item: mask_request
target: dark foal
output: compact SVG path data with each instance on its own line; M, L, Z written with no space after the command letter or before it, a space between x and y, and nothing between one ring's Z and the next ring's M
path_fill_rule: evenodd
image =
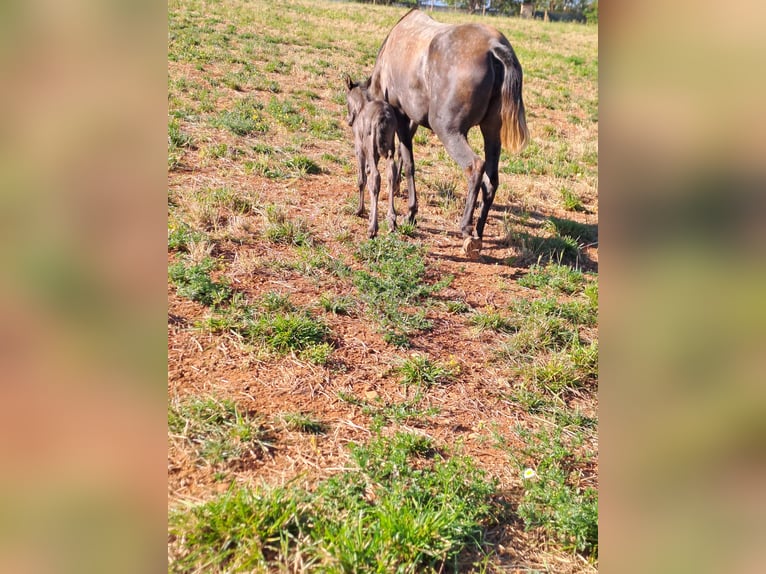
M383 101L370 99L366 84L353 83L350 78L346 76L348 113L347 122L353 129L355 150L358 166L359 207L356 214L360 216L364 214L364 186L368 186L371 206L369 219L368 236L373 239L378 233L377 206L381 180L378 164L380 157L385 157L387 162L387 183L389 195L389 206L387 218L391 231L396 230L396 213L394 207L394 198L399 186L399 175L394 157L397 126L394 110L389 104Z

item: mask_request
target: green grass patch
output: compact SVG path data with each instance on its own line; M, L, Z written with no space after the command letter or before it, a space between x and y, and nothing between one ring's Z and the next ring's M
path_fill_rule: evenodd
M434 385L446 383L452 379L456 372L456 367L443 364L437 361L433 361L426 356L418 354L413 354L398 365L396 371L400 374L401 378L400 383L406 386L415 386L423 388L427 388Z
M441 456L428 438L400 433L391 438L379 437L364 445L351 445L354 469L322 481L311 492L291 485L253 490L237 487L205 503L172 509L169 516L171 558L169 572L183 572L197 570L217 571L268 570L286 567L297 559L319 571L336 572L393 572L457 570L459 555L482 546L484 531L498 513L498 506L493 500L496 488L467 456Z
M543 266L536 263L529 268L529 272L518 280L519 285L530 288L550 290L554 292L572 294L579 292L584 288L586 282L584 273L581 271L570 266L550 262Z
M389 234L361 243L354 254L356 258L366 264L368 270L357 271L354 276L354 284L371 313L385 329L391 343L397 346L405 346L408 335L415 331L422 331L431 328L431 323L426 319L424 309L413 312L407 308L417 305L421 307L430 300L431 296L448 285L454 279L450 276L431 284L426 282L426 270L422 246L406 241L396 234Z
M187 265L185 261L179 261L169 267L169 278L176 287L179 295L208 306L220 305L231 297L232 291L228 283L213 280L210 275L211 271L217 266L217 262L209 257L199 263Z
M567 211L585 211L582 201L578 195L568 187L565 186L560 188L560 194L562 205Z
M290 430L296 431L308 434L313 434L317 435L326 433L327 425L311 415L303 413L286 413L280 416L286 427Z
M246 136L255 133L265 133L269 131L269 126L262 112L263 106L261 103L249 98L246 98L236 102L234 109L221 111L213 120L213 125L227 129L236 135L241 136Z
M267 224L264 234L267 240L273 243L301 246L309 246L313 244L313 239L306 223L301 219L293 220L289 219L281 207L274 205L268 205L266 208L266 216Z
M268 433L262 426L258 417L246 412L241 412L232 400L220 400L213 398L196 398L168 404L168 427L170 432L178 438L182 438L199 459L213 465L224 463L230 464L239 463L262 456L272 448L272 443Z
M479 332L486 330L498 332L510 333L515 331L516 327L513 321L496 310L488 310L484 312L474 312L468 319L469 324L475 328Z
M536 476L524 480L524 496L516 511L528 528L542 528L565 548L596 557L598 553L598 493L594 488L582 485L582 477L579 469L583 461L575 452L578 440L566 438L560 429L531 433L521 428L520 433L527 446L523 448L521 456L514 456L520 474L529 467L534 470Z

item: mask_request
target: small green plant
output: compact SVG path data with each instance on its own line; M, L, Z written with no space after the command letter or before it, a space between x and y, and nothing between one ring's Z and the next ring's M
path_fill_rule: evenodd
M400 223L399 223L396 229L397 233L407 237L415 237L417 229L416 224L405 221Z
M214 119L213 124L218 127L222 127L227 129L239 136L246 136L255 133L265 133L270 129L261 111L263 107L259 102L246 98L238 102L232 110L226 110L222 112Z
M299 413L285 413L281 417L286 427L291 430L309 434L325 434L326 432L327 425L309 414Z
M589 243L597 241L598 236L597 229L595 225L582 224L571 220L554 217L549 217L546 222L546 226L554 233L561 237L569 237L575 240Z
M199 263L187 266L182 260L170 266L169 271L169 278L176 285L179 295L201 303L208 306L220 305L231 297L232 291L227 283L214 281L210 276L210 272L217 265L214 260L208 258Z
M168 248L172 250L182 251L188 253L191 245L198 243L206 239L206 235L193 229L192 227L181 221L171 216L168 225Z
M258 418L248 413L241 412L232 400L220 400L213 398L197 398L186 401L174 402L168 405L168 427L170 432L178 438L182 438L199 459L211 464L236 463L267 453L272 446L268 433L261 425Z
M498 332L510 333L516 331L516 326L514 322L495 310L488 310L485 312L474 312L469 318L469 323L479 331L490 330Z
M317 344L313 344L308 346L300 352L299 357L303 360L319 366L323 366L327 365L334 350L334 348L329 342L322 342Z
M319 301L320 306L327 312L329 312L335 315L347 315L355 308L355 301L350 296L333 296L326 293L320 296Z
M322 321L314 318L304 312L291 313L263 316L257 319L248 329L248 333L253 339L260 340L269 348L281 354L288 353L292 351L304 351L312 347L326 343L325 339L329 334L329 327Z
M417 354L413 354L402 362L396 369L402 377L401 384L408 386L415 386L426 388L430 386L447 382L453 378L455 369L441 363L432 361L426 356Z
M461 314L468 313L471 309L470 305L468 305L465 301L457 300L446 301L446 307L449 312L455 314Z
M287 99L280 99L273 97L269 102L267 109L269 113L277 122L294 131L298 129L305 124L305 120L294 101Z
M299 155L288 158L284 163L285 167L289 169L291 173L295 174L296 177L302 177L306 175L314 175L323 173L321 167L311 159L303 155Z
M585 283L585 278L582 272L569 266L551 262L543 266L536 264L531 266L528 273L517 282L524 287L539 289L549 289L555 292L571 294L579 292L583 287Z
M273 291L269 291L261 297L260 305L266 311L271 313L283 311L287 312L294 311L295 307L290 300L289 294L284 294Z
M570 188L565 186L560 188L560 194L563 207L568 211L584 211L585 209L582 201L575 192L573 192Z
M451 275L429 286L425 281L425 262L423 256L423 249L420 245L407 242L395 234L390 234L363 242L355 252L356 258L367 264L370 272L363 270L355 273L354 284L370 310L386 330L389 337L402 342L413 331L430 329L431 323L425 317L424 310L413 313L407 312L404 307L419 304L429 300L430 296L448 285L453 279Z
M314 242L305 221L299 219L294 221L289 219L282 209L273 205L267 205L266 210L267 226L265 232L265 236L270 242L280 244L290 244L298 246L309 246Z

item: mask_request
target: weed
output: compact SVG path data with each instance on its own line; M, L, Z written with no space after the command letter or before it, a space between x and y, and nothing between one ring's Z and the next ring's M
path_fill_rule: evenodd
M480 332L486 330L509 333L513 332L517 329L515 323L495 310L489 310L485 312L474 312L469 318L468 322Z
M272 291L269 291L261 297L260 304L265 311L273 313L282 311L287 312L295 311L295 306L291 303L289 294L284 294Z
M453 378L454 374L454 369L450 366L445 365L438 362L432 361L426 356L414 354L402 362L396 369L402 377L401 384L408 386L416 386L425 388L438 384L443 384Z
M546 227L554 233L562 237L569 237L577 241L581 241L589 243L597 241L598 236L597 229L595 225L582 224L574 221L553 217L549 217L546 221Z
M309 174L314 175L322 173L321 167L311 159L302 155L299 155L289 158L283 163L290 171L298 177L302 177Z
M228 129L233 133L239 136L246 136L255 133L265 133L270 129L261 112L263 106L259 102L249 99L243 99L236 104L233 110L227 110L222 112L213 120L213 124L217 127L223 127Z
M198 458L210 464L231 463L240 462L267 452L272 446L268 434L259 423L258 418L246 413L240 412L231 400L218 400L214 398L197 398L188 401L172 403L168 407L168 427L170 432L184 440L196 454Z
M202 242L206 238L205 234L195 230L185 223L174 217L170 217L168 225L168 248L174 250L188 252L191 244Z
M370 271L358 271L354 277L354 283L368 307L393 336L406 335L414 330L422 330L430 328L430 322L426 320L423 310L414 314L405 312L402 307L409 305L420 304L428 299L432 294L445 287L452 281L452 276L447 277L432 285L425 283L425 265L422 246L404 241L394 234L390 234L361 243L356 251L355 256L368 265Z
M325 434L326 432L327 425L319 420L310 415L302 413L284 413L281 417L287 428L294 431L297 431L309 434Z
M249 326L248 333L252 339L260 340L268 347L278 353L283 354L293 351L303 352L310 347L316 346L326 342L326 338L329 334L329 328L323 321L314 318L304 312L291 313L262 316Z
M310 246L313 242L310 232L305 222L299 219L295 221L289 220L284 212L280 207L273 205L267 205L266 210L267 226L265 232L265 238L273 243L282 244L290 244L298 246Z
M585 209L581 199L578 196L578 195L569 188L565 186L560 188L560 194L563 206L568 211L584 211Z
M585 283L585 277L582 272L569 266L551 262L543 266L536 264L531 266L528 273L523 277L518 280L519 285L531 288L540 289L548 289L555 292L573 294L580 291L583 287Z
M296 105L292 100L288 99L271 98L266 109L269 113L277 122L294 131L298 129L305 124L305 120L301 114Z
M455 314L462 314L467 313L471 311L471 307L464 301L456 300L446 301L446 307L449 312Z
M335 315L347 315L355 308L355 302L350 296L333 296L326 293L320 296L319 301L320 306L327 312L329 312Z
M210 272L216 265L215 261L208 258L197 264L187 266L182 260L170 266L169 271L169 278L176 285L179 295L201 303L207 306L219 305L231 297L232 292L227 283L214 281L210 276Z

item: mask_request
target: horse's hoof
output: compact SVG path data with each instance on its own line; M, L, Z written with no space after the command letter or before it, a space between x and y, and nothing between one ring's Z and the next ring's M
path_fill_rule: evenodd
M480 257L480 253L482 246L482 242L481 238L467 237L464 241L462 247L462 252L469 258L477 261Z

